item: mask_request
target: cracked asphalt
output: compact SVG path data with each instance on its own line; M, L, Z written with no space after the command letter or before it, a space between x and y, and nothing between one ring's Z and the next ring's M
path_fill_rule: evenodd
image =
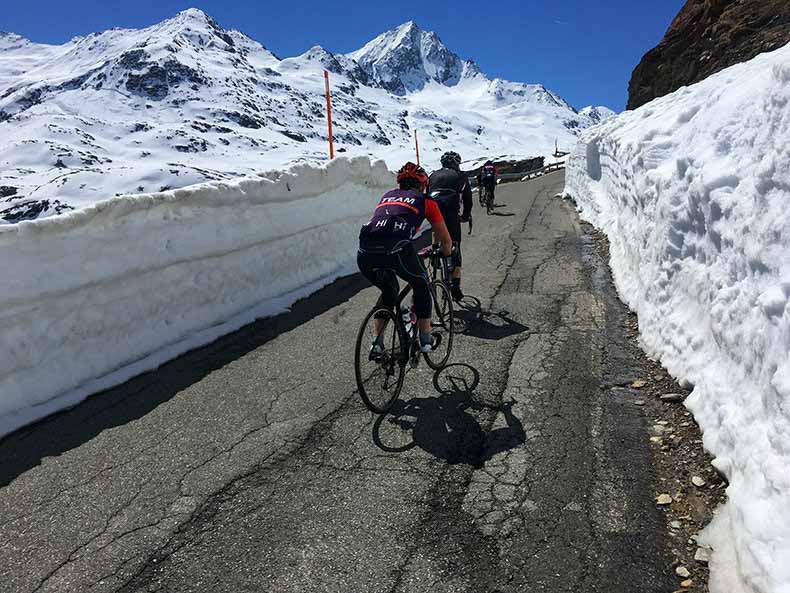
M469 592L666 592L675 588L666 552L663 518L653 503L653 473L644 417L619 389L641 374L640 362L621 325L626 312L612 288L608 270L570 204L556 197L563 187L562 171L527 183L509 184L498 188L496 215L487 217L476 208L474 235L464 238L465 299L450 367L435 375L425 364L407 374L401 399L386 418L369 414L355 393L352 364L355 330L377 295L357 276L342 279L275 318L264 320L0 441L0 589L3 593L108 591L185 592Z

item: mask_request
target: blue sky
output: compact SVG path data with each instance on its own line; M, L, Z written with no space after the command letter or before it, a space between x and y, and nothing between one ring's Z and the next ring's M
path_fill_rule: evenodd
M412 19L424 29L436 31L447 47L464 58L472 57L486 74L521 82L542 83L577 107L599 103L622 111L627 99L627 85L632 70L645 52L656 44L686 0L565 0L561 2L522 0L500 0L496 2L427 2L323 0L262 1L244 0L209 1L147 0L122 1L40 0L35 2L9 1L0 14L0 30L11 31L37 42L61 43L72 37L113 27L140 27L150 25L193 5L214 17L223 27L239 29L283 58L301 53L316 43L334 52L353 51L381 32Z

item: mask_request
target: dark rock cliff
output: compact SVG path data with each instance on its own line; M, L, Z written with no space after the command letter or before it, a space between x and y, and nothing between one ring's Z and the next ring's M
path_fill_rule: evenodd
M674 19L660 44L647 53L633 72L629 85L628 109L634 109L656 98L672 92L685 85L693 84L731 65L749 60L760 53L777 49L790 42L790 0L689 0Z

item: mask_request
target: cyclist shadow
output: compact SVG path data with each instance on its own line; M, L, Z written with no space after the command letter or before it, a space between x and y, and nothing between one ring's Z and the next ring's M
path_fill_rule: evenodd
M439 397L413 398L407 401L396 400L388 415L379 416L373 425L373 442L381 449L388 452L402 452L418 447L435 457L446 461L450 464L468 464L479 468L497 454L514 448L525 442L526 436L522 422L513 414L512 407L515 401L507 402L497 406L478 401L474 396L474 391L479 383L479 372L474 367L464 364L451 364L435 373L433 383ZM483 429L472 411L480 412L486 410L504 414L506 426L487 432Z
M482 339L497 340L522 333L528 329L528 327L509 317L507 311L494 312L483 310L480 300L475 297L467 295L459 302L454 314L455 318L454 330L461 334Z
M493 204L493 211L489 215L495 216L508 217L515 216L515 212L499 212L495 210L497 209L507 207L507 204L503 203Z

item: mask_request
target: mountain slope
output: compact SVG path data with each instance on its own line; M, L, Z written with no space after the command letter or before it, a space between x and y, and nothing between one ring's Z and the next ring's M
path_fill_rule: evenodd
M418 130L424 164L434 167L443 151L451 148L470 158L494 153L528 157L551 153L555 140L568 145L578 131L596 122L541 86L487 79L472 61L463 61L442 45L437 36L409 23L380 36L356 52L338 56L317 45L300 56L282 59L240 32L221 28L210 16L192 8L168 20L140 30L115 29L78 38L58 46L37 44L13 34L0 34L0 221L11 222L59 213L123 193L147 192L256 173L295 162L326 160L327 143L323 70L331 71L335 144L338 153L384 158L393 169L413 154L413 133Z
M430 80L445 85L457 84L465 74L469 77L480 70L474 71L471 64L467 69L461 59L447 49L435 33L423 31L412 20L392 30L383 33L358 50L347 55L364 69L372 79L391 92L402 95L408 92L422 89Z

